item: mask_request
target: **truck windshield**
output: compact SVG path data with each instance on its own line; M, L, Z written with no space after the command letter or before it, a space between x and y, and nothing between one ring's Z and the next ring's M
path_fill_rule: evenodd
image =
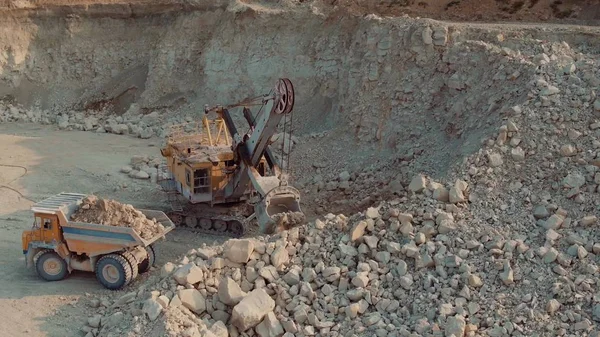
M35 217L34 220L33 225L33 229L39 229L41 224L41 218L39 217Z

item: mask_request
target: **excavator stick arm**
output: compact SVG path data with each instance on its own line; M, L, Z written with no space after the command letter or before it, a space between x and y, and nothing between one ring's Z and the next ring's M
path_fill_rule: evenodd
M265 106L253 120L252 130L251 134L242 137L238 134L232 119L227 110L223 108L222 115L224 120L234 140L234 149L240 159L239 169L236 176L229 184L226 189L227 197L238 198L243 195L248 186L248 177L243 176L250 174L249 168L256 168L263 156L267 151L270 139L276 131L278 125L284 114L289 114L292 110L294 102L294 91L291 82L287 79L280 79L274 89L274 92L272 96L264 98ZM274 160L274 156L268 151L270 159ZM245 114L247 121L250 122L249 114ZM280 174L278 166L275 171Z
M240 159L237 172L226 188L226 196L234 198L243 195L250 182L261 199L255 206L255 212L261 231L267 233L280 229L298 225L306 219L300 208L300 193L296 189L281 182L281 171L269 149L270 139L276 131L279 123L284 115L291 113L295 101L293 84L288 79L280 79L274 89L273 95L262 98L265 104L255 117L248 108L244 108L244 116L252 130L250 134L240 137L227 110L223 109L222 114L230 133L234 140L234 149ZM270 167L276 175L265 177L261 176L256 169L264 154Z
M264 156L270 169L274 171L275 175L280 175L281 171L279 165L270 148L268 147L264 151ZM248 123L251 128L255 128L255 119L252 113L248 108L244 107L243 112L244 116Z

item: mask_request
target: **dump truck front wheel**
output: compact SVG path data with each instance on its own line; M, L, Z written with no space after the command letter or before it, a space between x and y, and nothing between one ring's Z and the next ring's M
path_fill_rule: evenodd
M42 250L35 255L34 260L34 264L37 272L39 276L43 279L47 281L56 281L64 279L68 274L68 270L67 265L65 260L60 257L57 253L52 250Z
M130 282L132 278L132 271L127 260L123 256L116 254L108 254L99 259L96 265L96 275L99 282L105 287L112 290L116 290L121 288Z
M148 257L140 263L138 267L139 273L144 273L150 270L150 268L154 265L155 261L155 253L154 249L152 245L145 247Z

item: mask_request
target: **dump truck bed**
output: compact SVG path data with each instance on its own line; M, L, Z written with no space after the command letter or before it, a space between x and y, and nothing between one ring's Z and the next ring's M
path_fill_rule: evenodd
M61 224L64 239L70 251L80 254L86 253L90 257L122 250L128 248L138 246L149 246L175 228L175 224L168 218L164 212L153 210L139 209L148 219L155 219L164 226L164 231L149 239L143 239L133 228L69 221L70 216L78 209L83 199L88 195L69 193L61 193L38 203L32 206L32 211L39 213L48 213L57 215Z
M155 242L173 229L174 225L163 212L152 210L138 210L150 219L154 218L164 226L165 230L149 239L144 239L132 228L69 221L71 222L62 225L64 239L70 251L81 253L85 253L89 256L95 256L137 246L148 246Z

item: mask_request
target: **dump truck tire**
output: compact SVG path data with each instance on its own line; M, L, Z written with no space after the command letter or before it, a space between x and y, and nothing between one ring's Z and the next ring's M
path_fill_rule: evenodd
M139 272L138 269L138 263L136 258L129 252L124 252L119 255L121 255L126 259L132 272L131 278L128 284L136 278L137 278Z
M108 254L99 259L96 265L96 276L99 282L105 287L112 290L120 289L129 283L132 278L132 271L128 261L123 256L116 254Z
M139 264L138 269L139 273L144 273L150 270L151 267L154 266L155 260L155 253L154 249L152 245L150 245L145 248L148 255L146 259L145 259Z
M37 274L43 279L47 281L58 281L63 279L69 274L68 269L66 261L62 258L55 252L52 250L43 250L34 255L34 263Z

